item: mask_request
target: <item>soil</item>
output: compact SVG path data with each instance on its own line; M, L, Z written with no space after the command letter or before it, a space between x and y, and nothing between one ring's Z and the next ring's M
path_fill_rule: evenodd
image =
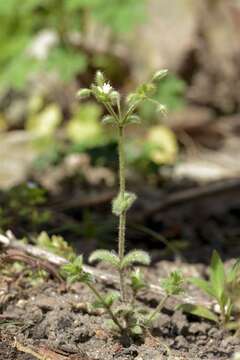
M145 339L128 345L116 336L111 335L103 322L108 317L97 312L91 313L85 305L93 300L92 294L81 284L77 283L69 288L59 285L56 281L50 280L36 286L31 286L24 278L12 279L2 276L0 280L1 284L0 304L2 311L0 319L0 360L33 360L37 358L47 360L114 360L165 360L169 359L176 360L223 360L231 359L233 353L240 349L240 339L229 332L220 329L212 323L204 321L192 316L187 316L178 311L173 311L176 302L169 301L161 314L154 324L151 334L147 335ZM155 265L147 275L152 282L177 266L173 263L164 261ZM184 273L203 273L207 271L202 265L198 266L181 264ZM146 292L139 301L150 307L155 306L158 300L156 297ZM18 351L20 343L25 349L32 350L38 357L33 356L25 351ZM4 297L4 286L8 283L7 297ZM101 291L104 285L98 284ZM190 294L193 289L189 289Z

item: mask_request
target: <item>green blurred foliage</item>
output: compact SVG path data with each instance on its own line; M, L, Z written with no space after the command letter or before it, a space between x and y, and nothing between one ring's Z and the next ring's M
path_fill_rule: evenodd
M68 139L72 142L76 144L84 150L100 145L107 143L109 141L109 137L106 136L102 127L99 120L102 113L102 110L100 106L94 103L89 102L81 105L75 111L73 115L68 122L66 127L66 131Z
M145 133L144 138L132 138L127 141L126 146L126 154L128 162L132 166L137 169L143 174L147 174L150 176L155 173L158 173L160 167L166 166L171 168L177 162L179 149L177 140L175 135L171 129L166 126L162 125L156 125L152 126L149 126Z
M51 252L55 254L63 257L69 260L75 257L76 256L75 252L71 246L66 242L62 236L52 235L51 237L44 231L42 231L38 236L36 239L36 245L43 249Z
M0 46L1 50L0 55L0 87L8 88L23 89L29 74L49 70L55 70L63 81L70 81L75 75L83 72L86 70L88 63L87 55L81 50L73 45L69 38L70 34L77 31L84 37L88 20L93 19L104 24L111 28L114 34L130 31L136 23L143 20L144 16L144 4L146 0L39 0L9 0L5 1L0 1L0 20L1 24L0 39ZM55 46L50 50L46 59L42 60L38 60L32 57L28 54L28 50L36 36L42 31L47 29L53 31L57 34L59 40Z
M21 224L30 225L32 229L40 227L43 225L48 223L51 218L51 215L49 211L43 208L47 201L47 195L46 191L42 188L33 183L29 183L25 184L21 184L12 188L8 191L1 194L0 219L0 229L5 231L10 228L14 228L17 224Z
M62 120L62 114L60 109L58 105L54 103L50 104L44 108L41 112L37 113L32 113L27 120L26 125L26 130L27 130L40 137L47 137L53 135L56 129L60 124Z

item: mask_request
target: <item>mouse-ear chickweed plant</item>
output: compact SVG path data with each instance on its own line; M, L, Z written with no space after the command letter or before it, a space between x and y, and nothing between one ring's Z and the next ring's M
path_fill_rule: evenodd
M133 265L150 265L150 257L147 252L140 250L133 250L126 254L125 249L126 221L127 213L137 198L135 194L126 190L126 181L125 170L126 164L124 147L125 133L126 127L132 124L138 124L141 122L139 117L136 112L138 107L145 101L149 101L155 104L159 112L165 116L166 110L165 106L159 103L152 97L156 90L158 82L167 75L167 70L160 70L154 75L150 81L141 85L133 92L123 99L118 91L115 90L100 71L96 72L95 80L90 88L82 89L77 93L78 99L85 99L92 96L106 108L107 115L103 117L102 123L114 126L117 132L118 138L119 182L119 191L112 203L112 212L119 218L118 235L118 252L103 250L97 250L92 253L89 258L89 263L98 262L105 262L116 270L119 274L120 294L120 299L114 294L109 294L102 296L95 287L93 279L83 270L82 258L75 259L74 262L63 267L70 281L78 280L84 282L94 293L97 299L98 305L102 304L111 319L111 323L121 331L131 336L141 334L142 330L152 322L158 314L164 304L162 302L152 314L146 314L146 309L140 308L136 305L136 298L140 290L146 288L142 273L138 269L131 272ZM173 294L177 294L182 291L182 276L178 273L173 273L165 283L166 294L166 298ZM116 299L120 305L112 309L112 306Z

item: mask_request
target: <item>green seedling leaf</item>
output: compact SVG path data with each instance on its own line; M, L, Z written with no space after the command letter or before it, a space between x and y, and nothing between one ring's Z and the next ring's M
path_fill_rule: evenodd
M120 294L116 291L113 291L109 293L104 297L103 296L104 302L102 302L98 300L93 303L93 307L96 308L110 308L113 304L114 302L120 298Z
M144 265L149 265L151 261L149 254L147 252L140 250L134 250L130 252L129 252L123 259L120 265L121 269L123 269L132 265L136 263Z
M85 283L91 283L93 280L92 275L88 273L83 270L83 260L82 255L77 257L73 260L73 261L66 264L61 267L61 270L63 274L67 279L68 282L72 283L77 281Z
M225 312L227 320L229 321L230 318L233 310L233 305L230 298L229 297L225 306Z
M235 263L230 269L227 273L226 275L226 279L227 283L231 283L235 281L237 277L238 274L240 274L240 259L238 259Z
M180 271L172 271L168 278L161 281L161 285L164 289L167 295L177 295L183 292L184 291L183 287L184 281L183 276Z
M220 300L219 298L219 303L223 310L224 308L224 311L226 306L227 308L227 304L229 303L229 298L226 291L224 291L221 295Z
M113 252L111 252L107 250L96 250L90 255L89 260L90 263L97 261L98 262L104 262L111 265L115 268L119 268L120 262L118 255Z
M133 335L138 336L142 335L143 331L141 326L140 325L136 325L132 327L131 326L130 330L132 334Z
M118 327L113 320L109 319L108 319L104 321L106 327L112 331L115 332L119 332L119 328Z
M225 287L225 280L226 282L225 276L225 272L223 263L218 253L214 250L211 261L210 272L210 280L212 289L214 289L215 296L220 300L223 293L224 293Z
M205 307L200 305L186 304L181 304L176 308L190 314L210 320L215 322L218 323L218 317L211 311Z
M189 282L190 282L200 289L202 290L210 296L216 298L214 290L211 286L210 282L207 282L207 281L200 278L191 277L193 278L189 278Z
M114 302L118 300L120 297L120 296L119 292L115 291L111 291L113 292L108 293L105 298L105 303L108 307L112 306Z
M146 287L146 284L144 280L143 275L140 269L138 268L130 274L131 285L132 289L136 292Z

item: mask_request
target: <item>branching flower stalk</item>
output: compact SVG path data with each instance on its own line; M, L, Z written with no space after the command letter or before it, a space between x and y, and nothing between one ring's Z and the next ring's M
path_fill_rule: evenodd
M149 254L141 250L133 250L125 255L126 229L126 224L127 212L131 207L136 199L136 194L126 191L126 170L125 151L124 147L125 141L125 128L130 125L140 123L140 119L135 112L138 106L145 101L151 101L156 105L159 112L164 115L166 111L165 106L155 101L152 97L156 89L156 83L162 79L166 74L167 70L161 70L154 75L151 81L141 85L123 101L118 91L113 88L101 72L97 72L94 82L89 89L81 89L78 93L79 99L85 99L92 95L99 102L104 106L108 113L102 120L102 123L114 126L117 130L119 171L119 190L118 194L112 203L112 212L119 218L118 233L118 253L106 250L97 250L92 253L89 258L89 262L105 262L119 272L120 301L119 294L111 293L102 296L97 289L91 276L87 273L83 271L82 261L82 257L78 257L72 262L64 266L63 270L67 275L69 281L80 281L86 284L94 294L97 300L97 306L104 307L112 322L113 327L129 337L142 335L143 329L147 328L161 310L169 296L173 294L177 294L182 291L182 276L178 273L172 273L163 285L166 290L166 295L155 310L151 313L146 315L146 309L137 305L136 300L138 292L146 287L142 273L137 269L130 274L129 270L136 264L145 265L150 265L150 258ZM118 306L112 307L117 300ZM128 293L130 289L132 296Z
M146 326L149 326L151 323L157 316L161 311L162 310L170 295L166 294L162 299L158 305L149 315L146 321Z

